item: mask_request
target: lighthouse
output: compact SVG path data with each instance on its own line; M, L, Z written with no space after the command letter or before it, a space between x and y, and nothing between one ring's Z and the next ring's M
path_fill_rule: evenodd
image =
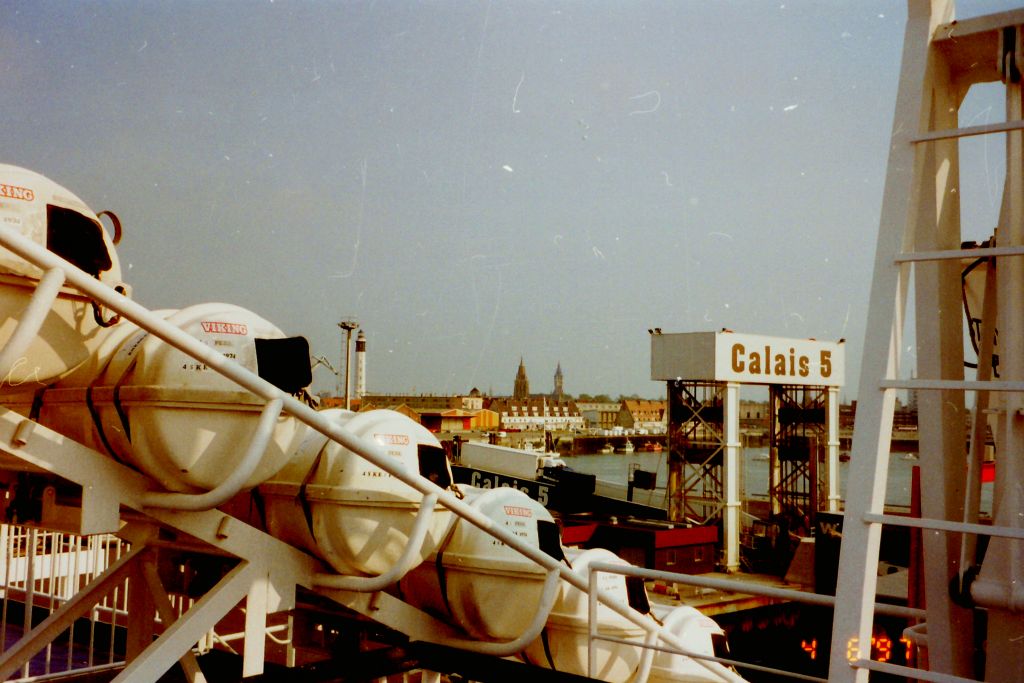
M357 337L355 353L356 353L356 397L361 399L366 394L366 340L363 330L359 330Z

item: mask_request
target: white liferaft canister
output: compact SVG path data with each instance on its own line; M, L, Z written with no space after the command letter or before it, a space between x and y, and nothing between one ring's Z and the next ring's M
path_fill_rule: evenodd
M77 403L80 410L89 410L94 427L85 444L108 452L158 481L163 488L173 491L211 490L240 465L266 402L207 365L178 350L152 334L139 330L123 339L110 360L89 387L88 406L73 396L61 396L59 389L49 398L44 395L42 423L60 423L60 416L47 416L47 410L59 411ZM165 320L258 375L257 340L284 338L281 331L255 313L229 304L210 303L191 306L168 315ZM301 422L283 413L278 418L261 460L244 486L253 487L278 472L298 446Z
M79 443L109 454L109 449L105 446L96 422L96 416L89 409L91 398L89 387L96 381L120 346L130 337L143 337L146 333L133 323L127 320L120 321L97 332L95 349L87 359L53 385L5 397L5 405L13 410L29 417ZM153 312L164 318L172 314L173 309Z
M716 622L692 606L681 605L668 612L663 621L663 627L677 637L690 652L710 656L728 656L728 651L721 651L725 642L724 631ZM713 683L722 679L693 658L676 653L658 651L654 657L648 681L658 683ZM715 647L715 640L720 640L723 646Z
M559 593L541 636L527 647L522 656L530 663L559 671L584 676L588 675L588 596L577 588L563 581L560 585ZM593 642L597 652L597 668L592 677L610 683L625 683L633 676L641 660L644 629L599 602L597 632L602 635L635 642L637 645L601 640ZM594 548L586 550L566 549L566 556L574 572L586 580L590 564L596 562L619 564L625 566L630 565L608 549ZM597 588L626 605L630 604L625 576L618 574L603 572L598 575Z
M522 636L542 607L542 595L546 572L541 566L464 519L458 517L449 537L434 557L407 574L400 584L401 594L410 603L458 626L473 638L486 641L508 641ZM492 521L493 525L504 528L529 545L541 548L540 524L555 525L548 510L521 491L506 487L485 490L472 487L461 487L466 502Z
M400 558L408 543L423 495L401 480L315 430L310 429L296 454L282 470L258 489L265 503L268 530L277 538L308 551L321 558L341 574L374 576L387 572ZM396 463L411 474L418 473L433 479L443 488L451 483L451 472L443 450L436 437L421 425L393 410L374 410L358 413L331 408L320 413L357 437L378 443ZM451 524L452 512L435 503L426 537L416 552L420 562L434 552Z
M40 174L15 166L0 164L0 226L30 239L85 270L101 281L126 293L128 288L121 282L121 270L114 246L95 213L78 197ZM100 311L91 300L75 289L65 286L60 290L37 335L25 350L0 371L0 393L23 392L52 382L84 362L94 350L98 332L104 328L97 319L97 314L105 321L113 317L109 311ZM0 246L0 348L8 343L43 274L42 270Z

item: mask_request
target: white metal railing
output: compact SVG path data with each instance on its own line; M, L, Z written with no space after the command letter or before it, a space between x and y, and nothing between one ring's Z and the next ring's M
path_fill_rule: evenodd
M0 576L3 580L0 590L0 647L11 636L19 636L32 630L34 613L51 614L74 597L79 590L101 574L127 551L129 545L117 537L106 535L83 536L2 523L0 527ZM114 632L117 627L127 625L127 583L122 583L91 608L85 627L88 633L75 632L80 626L71 625L66 638L51 644L21 670L21 677L37 677L71 671L99 670L123 664L115 650ZM22 618L15 623L8 619L17 609L22 609ZM97 638L98 629L108 630L107 638ZM105 647L98 647L97 641L105 641Z
M653 621L603 591L592 589L586 581L562 563L535 546L530 545L457 497L452 491L443 489L417 473L408 471L388 455L380 444L356 436L290 395L126 297L29 239L6 227L0 229L0 244L44 271L43 282L51 283L50 287L36 292L32 301L21 318L12 338L21 344L35 337L55 296L53 282L65 283L219 373L267 402L281 401L283 411L353 452L424 495L435 495L440 504L533 562L589 595L634 624L670 642L677 640ZM723 681L741 683L743 679L719 663L697 659L698 663ZM462 640L455 642L440 638L443 643L465 648L472 643ZM12 354L0 352L0 360ZM48 305L38 304L37 296Z
M42 615L51 615L74 598L79 590L89 585L128 553L132 546L129 542L110 534L81 535L4 523L0 525L0 653L4 652L8 643L29 632ZM70 625L65 636L57 639L21 668L19 680L38 681L71 673L80 674L99 672L123 667L125 662L117 644L117 631L129 625L129 581L125 578L93 605L86 617ZM179 617L194 604L195 599L182 595L170 594L172 617ZM211 632L208 639L223 643L238 637ZM22 609L22 618L15 623L8 617ZM267 627L268 635L280 630L281 626ZM154 616L158 624L166 622L157 612Z
M764 585L746 581L682 574L641 568L620 563L594 562L588 566L588 585L595 586L598 582L598 575L603 572L655 581L663 581L692 586L779 599L810 605L835 608L835 596ZM659 635L669 647L655 646L647 639L642 646L635 642L600 634L596 629L597 603L592 594L589 599L590 621L588 639L591 671L595 670L594 656L596 651L593 644L596 640L630 644L647 649L638 676L633 679L633 683L646 683L652 651L663 651L686 656L697 661L710 661L726 666L734 666L758 672L784 676L794 679L827 683L827 679L705 654L692 651L675 637L669 638ZM874 606L876 613L911 619L924 619L926 610L878 602ZM893 667L880 662L863 662L859 665L873 669L875 664ZM905 674L910 668L898 667ZM919 670L913 669L915 675Z

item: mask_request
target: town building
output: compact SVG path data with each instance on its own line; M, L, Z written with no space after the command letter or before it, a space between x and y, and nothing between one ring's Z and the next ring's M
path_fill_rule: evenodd
M492 399L488 407L499 415L500 429L507 431L558 430L582 431L584 427L584 420L574 402L570 400L562 401L555 401L545 396L521 399L513 398L500 398Z
M577 402L577 406L584 421L585 428L589 430L596 430L611 431L617 424L620 406L620 402Z
M576 403L564 393L564 376L559 362L555 372L553 392L546 395L531 394L524 359L521 357L514 382L513 395L509 397L492 398L489 402L485 402L486 407L498 414L500 430L509 431L583 431L585 424Z
M432 432L462 432L466 431L494 429L498 427L498 417L493 411L487 410L471 411L455 408L457 409L417 411L421 424Z
M769 420L770 416L769 405L767 401L759 401L740 399L739 404L739 418L741 430L767 432L769 429Z
M366 410L380 408L398 410L424 425L431 432L453 432L498 429L499 423L497 414L492 411L484 409L484 396L475 388L467 395L409 394L367 394L352 406L357 410Z
M483 398L478 390L474 389L467 395L427 394L365 394L362 399L364 405L371 404L379 408L402 404L406 405L416 410L430 410L434 411L451 409L476 410L483 408Z
M549 394L531 394L524 359L521 357L514 382L513 395L509 397L486 397L475 387L466 395L365 393L353 402L353 409L366 410L376 408L399 409L434 432L483 431L583 431L586 424L576 403L565 393L564 374L559 362L555 370L553 391ZM603 425L613 426L618 404L610 404L603 411L599 419ZM333 403L325 398L324 408Z
M662 400L636 399L626 399L621 402L618 415L617 425L627 430L632 430L638 432L645 431L649 433L665 433L667 425L666 401Z

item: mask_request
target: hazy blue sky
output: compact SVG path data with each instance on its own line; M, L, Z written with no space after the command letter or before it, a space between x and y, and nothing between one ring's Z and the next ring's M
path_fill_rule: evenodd
M561 363L568 392L663 394L664 387L649 380L649 327L676 332L730 328L748 333L847 340L847 399L855 395L905 17L903 2L654 2L593 0L572 2L43 2L33 0L0 5L0 99L4 161L38 170L77 193L95 210L113 209L125 224L120 259L138 301L158 309L221 300L252 309L340 365L340 319L358 318L368 338L368 387L371 391L466 392L472 387L509 394L521 356L535 391L550 391L556 363ZM991 225L998 196L984 146L976 152L992 203L970 208ZM961 3L961 17L1005 8L994 1ZM333 387L336 379L318 369L317 388ZM982 100L976 118L1002 118Z

